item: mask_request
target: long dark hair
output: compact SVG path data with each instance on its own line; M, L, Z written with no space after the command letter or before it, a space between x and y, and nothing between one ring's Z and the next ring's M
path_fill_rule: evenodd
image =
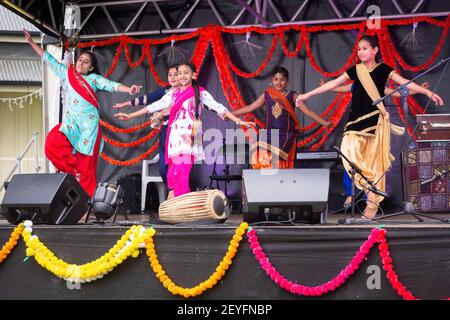
M92 71L88 71L88 75L92 73L96 73L97 74L99 73L98 68L97 58L95 54L93 52L89 51L86 50L79 53L75 61L79 61L78 60L82 54L87 54L90 56L91 60L91 66L93 67Z
M195 118L198 119L199 119L200 115L199 113L200 99L199 86L196 80L194 79L192 79L192 85L194 89L195 95ZM183 62L178 65L177 68L183 65L189 67L192 71L192 72L196 73L196 68L194 64L190 62Z
M369 43L372 48L378 48L378 51L375 57L376 62L378 63L382 62L382 57L378 39L377 37L368 35L363 35L359 41L360 42L364 40L365 41Z

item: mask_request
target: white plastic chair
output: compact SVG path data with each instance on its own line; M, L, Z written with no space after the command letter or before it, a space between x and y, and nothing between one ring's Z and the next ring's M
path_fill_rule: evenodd
M151 182L157 183L156 184L158 192L159 202L161 203L166 200L166 188L161 177L159 173L159 153L153 159L149 160L143 160L142 165L142 176L141 199L141 212L145 212L145 206L147 187L148 183Z

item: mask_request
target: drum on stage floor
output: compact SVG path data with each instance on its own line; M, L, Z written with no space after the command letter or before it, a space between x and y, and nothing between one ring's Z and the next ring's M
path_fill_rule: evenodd
M159 219L165 222L172 223L178 223L200 221L208 221L223 222L228 218L229 214L228 202L227 198L222 191L215 189L207 190L191 192L166 201L162 202L159 208Z

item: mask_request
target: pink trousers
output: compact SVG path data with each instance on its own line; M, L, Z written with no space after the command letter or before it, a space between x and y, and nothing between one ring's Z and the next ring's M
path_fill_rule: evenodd
M168 189L174 191L174 196L176 197L190 192L189 179L191 169L194 162L194 156L189 154L181 154L174 157L168 159L168 170L167 177Z

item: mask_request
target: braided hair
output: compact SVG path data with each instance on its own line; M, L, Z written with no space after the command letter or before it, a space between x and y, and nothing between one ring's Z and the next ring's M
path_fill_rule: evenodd
M200 101L200 93L199 86L196 80L194 78L192 81L192 85L194 89L195 95L195 119L199 119L200 117L199 111ZM196 72L196 68L194 64L190 62L182 62L184 63L180 63L177 67L181 66L181 65L189 67L194 73Z

